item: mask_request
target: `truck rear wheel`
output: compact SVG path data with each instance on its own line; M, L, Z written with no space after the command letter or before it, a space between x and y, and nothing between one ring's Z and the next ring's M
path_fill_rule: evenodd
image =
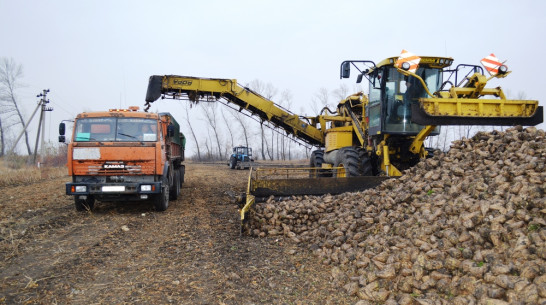
M169 202L169 186L168 181L164 181L162 191L161 193L156 195L154 199L154 206L157 211L164 211L168 208Z
M182 166L179 168L180 176L180 186L181 188L184 182L185 168L186 167Z
M94 208L95 199L91 196L88 196L87 199L77 199L79 198L75 197L75 206L77 211L92 211Z
M172 186L173 186L170 190L170 200L176 200L178 197L180 193L180 171L175 169L173 177L173 181Z

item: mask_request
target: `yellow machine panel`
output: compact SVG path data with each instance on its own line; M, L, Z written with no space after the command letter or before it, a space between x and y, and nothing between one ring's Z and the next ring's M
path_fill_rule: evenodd
M329 129L326 132L325 149L325 153L342 147L353 146L353 126L347 126L345 127L337 127Z

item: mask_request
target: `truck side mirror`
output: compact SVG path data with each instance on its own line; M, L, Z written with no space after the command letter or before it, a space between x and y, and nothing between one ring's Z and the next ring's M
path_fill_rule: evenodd
M65 136L63 135L59 135L58 140L59 138L59 143L64 143L65 141Z
M64 136L65 134L65 123L63 122L62 121L59 125L59 135Z
M167 136L169 137L173 137L174 135L174 126L172 125L168 125L167 128Z
M341 68L341 78L349 78L350 76L350 62L349 62L345 61L347 62L343 62Z

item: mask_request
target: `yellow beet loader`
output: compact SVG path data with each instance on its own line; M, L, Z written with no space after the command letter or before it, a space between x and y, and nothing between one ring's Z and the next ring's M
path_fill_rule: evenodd
M423 145L428 136L439 135L440 125L478 125L511 126L516 125L533 126L543 122L543 110L536 100L508 100L501 88L487 88L486 83L493 78L502 78L509 74L507 67L501 64L486 69L492 76L486 76L482 66L464 64L452 67L453 59L448 57L422 56L407 55L404 50L401 56L388 58L378 63L368 60L349 60L342 63L340 69L340 78L350 78L351 71L356 71L357 83L366 78L369 84L368 94L356 93L339 102L335 110L324 108L317 116L305 117L294 114L255 92L238 84L236 80L167 75L150 77L146 99L147 106L159 98L185 99L192 102L205 101L217 101L269 123L301 141L318 148L312 152L308 168L256 169L252 170L249 179L246 201L240 210L242 221L257 197L301 195L306 194L316 195L361 190L379 185L385 179L402 175L402 171L413 166L428 155L431 150Z

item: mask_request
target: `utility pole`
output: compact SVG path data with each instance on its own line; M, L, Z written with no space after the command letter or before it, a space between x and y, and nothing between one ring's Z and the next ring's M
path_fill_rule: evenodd
M40 116L38 127L37 135L34 152L33 163L36 164L37 153L40 136L40 131L42 131L42 137L40 146L41 148L41 152L42 162L45 152L44 148L45 128L45 111L53 111L53 108L45 106L50 102L47 98L47 93L51 91L48 89L44 89L42 93L36 96L40 98L39 105L41 105L42 110Z

